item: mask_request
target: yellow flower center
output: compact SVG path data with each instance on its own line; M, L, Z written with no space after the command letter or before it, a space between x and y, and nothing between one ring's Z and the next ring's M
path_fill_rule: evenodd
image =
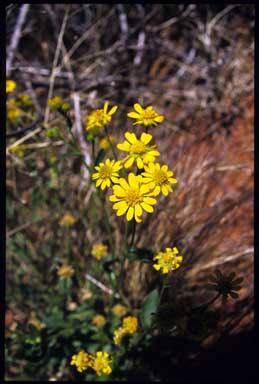
M134 206L142 201L142 197L141 197L139 189L135 188L129 188L129 190L127 192L126 197L125 199L128 205L133 206Z
M157 117L157 113L153 110L149 110L151 109L147 110L147 109L143 111L143 118L148 119L155 119L153 118Z
M141 141L137 140L131 147L131 151L138 154L143 153L145 150L145 146Z
M100 110L96 110L94 113L94 118L97 120L102 120L104 116L104 114L103 109L98 109Z
M164 171L160 169L161 170L155 170L155 171L153 175L154 180L157 185L160 185L164 184L167 180L167 176L165 172Z
M104 164L100 169L99 173L99 177L102 179L110 178L112 175L112 168L109 166Z

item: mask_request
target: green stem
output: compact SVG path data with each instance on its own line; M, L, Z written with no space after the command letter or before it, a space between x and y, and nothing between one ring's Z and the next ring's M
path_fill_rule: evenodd
M93 160L93 164L95 164L95 140L93 140L92 143L92 152Z
M133 247L134 241L136 230L136 222L134 218L133 221L133 225L132 232L132 236L130 244L130 247Z
M107 126L104 127L104 128L107 139L110 146L115 160L117 161L117 157L114 147L112 143L109 135Z

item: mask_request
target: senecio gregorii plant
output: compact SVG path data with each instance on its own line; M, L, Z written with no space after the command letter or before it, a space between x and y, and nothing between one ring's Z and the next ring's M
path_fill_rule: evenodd
M103 307L95 306L95 292L87 286L80 286L77 293L80 304L71 295L72 282L77 279L77 274L70 259L63 260L56 271L70 320L81 322L79 328L86 326L81 338L79 329L74 333L69 329L64 331L71 332L73 349L68 361L76 372L86 374L85 378L91 380L116 378L118 367L128 352L142 345L150 345L153 336L166 331L168 335L194 335L194 320L209 324L207 317L211 316L206 308L220 296L236 298L235 290L239 289L240 279L236 279L231 275L226 279L218 274L211 279L212 283L209 289L216 291L218 295L196 311L186 305L173 306L163 301L169 278L173 280L186 261L172 241L164 248L154 252L150 249L150 254L142 259L138 250L134 245L134 237L140 223L144 220L146 213L154 213L159 198L165 199L171 196L177 181L170 166L158 161L160 153L149 130L156 129L164 121L164 117L156 112L151 105L145 108L138 104L134 104L134 112L128 112L128 118L134 119L133 132L126 131L122 142L112 135L109 130L118 108L105 102L102 109L97 109L84 118L86 140L92 144L92 163L86 166L91 176L90 181L96 186L95 197L103 204L101 214L103 218L104 238L93 241L87 250L87 274L95 284L107 292L107 301ZM130 262L133 252L138 260L150 264L150 269L161 276L162 286L160 290L156 289L148 294L141 308L135 308L123 292L123 276L126 259ZM50 108L61 115L66 121L73 148L76 149L76 142L72 129L72 123L69 105L59 96L54 96L49 102ZM124 236L124 245L117 252L113 238L105 201L110 205L112 214L123 224ZM80 221L77 215L67 212L61 215L59 226L68 234ZM46 136L51 139L57 137L56 127L47 129ZM169 314L166 324L163 323L163 313ZM90 269L93 265L93 277ZM10 93L12 88L9 84Z

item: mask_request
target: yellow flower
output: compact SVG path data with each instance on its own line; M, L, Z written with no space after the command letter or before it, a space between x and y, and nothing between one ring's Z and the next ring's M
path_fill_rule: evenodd
M59 96L55 96L51 98L48 103L51 108L57 109L62 107L63 101L61 97Z
M114 340L114 344L116 345L120 345L122 340L124 336L128 333L126 329L122 327L120 327L114 331L113 340Z
M125 135L126 140L122 143L119 143L117 146L118 149L124 151L129 152L128 156L125 157L122 161L126 169L130 167L134 164L135 160L138 168L141 169L145 166L143 165L155 161L155 157L161 154L155 150L157 146L156 145L150 146L146 145L152 140L152 135L148 134L144 132L141 135L140 139L137 139L135 133L126 132Z
M25 147L21 144L17 144L19 145L15 145L15 146L10 148L9 150L11 153L16 154L20 157L23 157L25 153Z
M26 94L19 94L18 93L17 98L20 104L24 105L22 106L27 106L27 107L32 105L31 99L30 95Z
M94 316L92 320L92 322L96 327L100 327L100 328L104 326L106 322L106 320L104 316L100 314L98 314Z
M158 272L161 268L162 273L165 274L169 273L171 271L175 270L179 268L181 263L182 263L183 257L179 255L178 257L179 252L177 248L175 247L173 248L167 248L166 247L165 252L159 252L153 259L154 261L155 259L157 264L153 264L153 266Z
M59 224L62 226L68 227L74 224L76 220L74 216L72 214L68 213L67 213L60 219Z
M33 317L28 321L28 325L29 324L33 325L36 329L40 330L45 327L45 324L35 317Z
M127 312L127 308L124 306L120 304L117 304L112 307L112 311L114 314L115 315L119 317L124 316Z
M112 116L117 110L118 106L116 106L112 107L110 111L108 113L108 102L105 102L104 107L103 109L99 109L92 112L86 119L86 130L90 130L95 128L100 129L98 128L102 128L110 122L112 118Z
M112 362L112 359L109 353L105 352L97 351L94 360L92 368L96 371L97 375L100 376L103 374L107 374L107 375L111 374L112 370L109 364Z
M136 332L138 327L138 319L136 317L132 316L128 316L123 319L122 326L127 332L128 333L132 334Z
M110 144L108 139L106 138L108 137L104 137L100 140L100 144L99 145L101 149L108 150L110 148ZM109 138L111 143L114 144L116 143L116 138L112 135L110 135Z
M75 270L69 265L63 265L63 266L59 268L57 273L60 278L62 279L66 278L70 278L74 274Z
M6 93L8 93L13 92L16 87L16 82L12 80L6 80Z
M106 245L102 244L95 244L93 247L91 252L94 257L98 260L100 260L106 256L107 256L108 252L108 247Z
M173 176L173 172L168 170L168 166L166 165L160 166L160 164L158 163L149 163L148 166L144 166L145 172L142 172L141 176L143 177L143 183L146 183L151 189L155 189L153 191L154 196L157 196L162 190L162 193L166 196L167 196L169 192L173 192L173 190L170 185L170 183L174 184L178 182L176 179L171 176Z
M136 121L133 125L140 124L141 124L145 126L150 126L154 125L155 127L158 123L162 123L164 120L164 116L160 115L154 110L152 106L149 106L145 109L142 108L140 104L137 103L133 105L136 112L131 112L126 115L131 118L136 119Z
M114 194L109 197L110 202L115 202L113 209L117 210L116 215L120 216L126 213L126 217L127 221L131 221L134 217L137 222L141 222L142 221L140 217L142 216L143 210L150 213L154 211L153 205L157 202L154 198L150 197L150 188L146 185L142 183L142 179L141 175L135 176L132 172L128 176L128 183L126 179L120 178L118 182L120 185L113 185L113 190Z
M8 121L13 123L14 122L19 118L21 114L21 110L18 107L18 105L15 99L9 99L7 102L7 119Z
M93 360L94 360L93 356L89 354L83 350L82 350L77 354L72 356L72 361L71 359L70 365L76 365L77 370L78 372L82 372L86 370L89 367L93 367Z
M111 182L116 183L118 182L118 178L119 174L118 171L123 167L120 165L120 161L118 161L107 159L104 164L102 161L98 166L95 166L95 169L98 171L92 175L92 180L97 180L96 183L96 187L100 186L103 191L106 187L111 187Z

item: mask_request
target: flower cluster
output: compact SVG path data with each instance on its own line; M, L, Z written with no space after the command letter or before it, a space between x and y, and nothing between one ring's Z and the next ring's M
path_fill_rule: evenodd
M122 340L125 335L132 334L136 332L138 328L138 320L136 317L132 316L128 316L124 318L122 322L122 326L116 329L114 332L113 340L115 345L120 345Z
M168 169L167 165L156 163L156 159L160 154L156 144L150 145L153 135L143 131L139 137L133 132L125 132L125 141L117 144L117 148L122 152L126 152L126 156L119 161L107 159L105 162L100 162L95 168L96 172L92 174L92 179L96 182L96 187L100 187L102 190L112 187L113 194L109 196L109 200L113 203L113 208L118 216L126 215L126 221L136 220L139 224L142 220L143 211L150 213L155 212L153 207L157 202L156 198L161 192L165 197L171 192L173 192L172 185L177 183L177 180L173 177L174 173ZM145 109L138 104L134 104L134 108L136 112L129 112L128 116L137 120L135 124L140 124L148 128L164 121L164 117L160 115L150 106ZM104 108L93 112L88 119L87 130L106 126L111 120L111 115L117 110L117 106L113 107L108 113L108 103L105 103ZM119 172L122 168L128 169L136 165L135 172L131 172L125 177L120 177ZM109 145L113 145L110 139Z
M178 255L179 253L178 249L175 247L171 248L166 248L164 252L160 252L152 258L157 263L152 265L157 271L161 270L163 274L167 274L171 271L178 269L183 260L182 256Z
M72 356L72 358L70 364L76 366L78 372L82 372L90 368L94 370L99 377L103 374L109 375L112 371L112 369L110 365L112 361L110 354L106 352L98 351L93 355L90 354L83 350L82 350L77 354Z

